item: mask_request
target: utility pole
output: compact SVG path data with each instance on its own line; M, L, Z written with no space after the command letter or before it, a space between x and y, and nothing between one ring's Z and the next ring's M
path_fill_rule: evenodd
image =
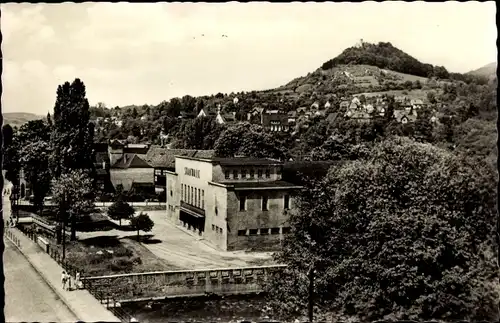
M308 311L309 323L313 323L313 307L314 287L314 277L315 267L313 262L308 272L309 284L308 306Z

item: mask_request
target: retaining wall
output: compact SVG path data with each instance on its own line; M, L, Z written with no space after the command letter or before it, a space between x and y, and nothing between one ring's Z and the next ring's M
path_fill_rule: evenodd
M256 293L262 291L262 285L270 278L272 273L283 269L286 265L276 265L274 266L267 266L236 268L204 269L198 270L154 272L91 277L87 277L83 278L84 284L90 284L90 286L108 290L115 298L123 300L142 300L146 298L199 296L209 294L226 295Z

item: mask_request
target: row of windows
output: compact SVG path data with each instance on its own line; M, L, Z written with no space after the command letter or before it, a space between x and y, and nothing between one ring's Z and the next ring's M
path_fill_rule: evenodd
M259 235L267 235L284 234L288 234L290 231L290 227L284 227L282 228L277 227L273 228L269 228L253 229L238 230L238 236L244 236L248 235L252 236Z
M219 227L216 225L212 224L212 231L214 231L219 234L222 234L223 233L223 229Z
M246 209L246 203L247 199L245 195L241 195L239 199L240 205L240 211L245 211ZM268 197L266 196L262 196L261 199L261 207L263 211L267 211L268 209ZM284 209L288 210L290 207L290 196L285 194L284 199Z
M161 169L156 169L155 172L156 175L165 175L166 173L167 172Z
M247 171L246 169L242 169L240 173L239 170L236 169L232 171L232 172L228 170L225 171L225 179L246 179L248 178L253 179L257 177L258 178L263 178L265 172L261 169L257 169L256 173L254 168ZM265 178L269 179L271 176L271 170L266 168L265 173Z
M199 208L204 209L204 198L205 194L203 189L199 189L188 185L182 184L181 185L181 200L187 203L195 206Z

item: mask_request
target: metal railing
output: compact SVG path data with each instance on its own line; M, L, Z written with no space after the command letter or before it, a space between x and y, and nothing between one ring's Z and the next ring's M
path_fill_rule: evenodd
M109 292L105 292L102 285L96 286L98 287L93 286L91 282L86 280L82 280L85 289L91 294L102 304L118 318L123 322L132 322L133 317L122 308L120 303L115 300L110 294Z
M125 311L121 306L121 304L111 297L109 293L104 292L100 289L92 286L91 282L84 279L85 274L82 269L72 265L67 259L63 259L63 255L58 249L52 245L49 245L47 252L49 256L57 262L67 273L73 277L75 277L77 272L79 272L81 276L81 281L83 284L83 288L85 289L111 312L123 322L131 322L132 316ZM21 232L37 244L38 234L32 231L24 230L20 229ZM10 231L6 231L7 236L11 235L17 241L19 241Z
M20 248L21 246L20 241L13 232L6 228L4 232L5 235L8 239L10 241L18 247Z

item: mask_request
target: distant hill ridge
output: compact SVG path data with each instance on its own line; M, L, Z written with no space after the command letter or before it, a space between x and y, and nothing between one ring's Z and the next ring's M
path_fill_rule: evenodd
M475 70L471 71L466 74L470 75L481 76L485 77L489 77L495 75L496 75L497 67L497 62L493 62L491 63L486 65L482 67Z
M324 63L321 67L324 71L339 65L369 65L398 72L417 76L431 78L429 77L449 78L449 72L442 66L435 66L423 63L408 54L397 48L388 42L380 42L377 44L373 44L365 42L361 42L360 44L346 49L338 56Z
M12 127L16 126L19 127L25 123L29 122L29 121L42 119L45 117L44 116L31 113L21 112L12 112L10 113L3 113L3 123L4 125L8 124L12 126Z

